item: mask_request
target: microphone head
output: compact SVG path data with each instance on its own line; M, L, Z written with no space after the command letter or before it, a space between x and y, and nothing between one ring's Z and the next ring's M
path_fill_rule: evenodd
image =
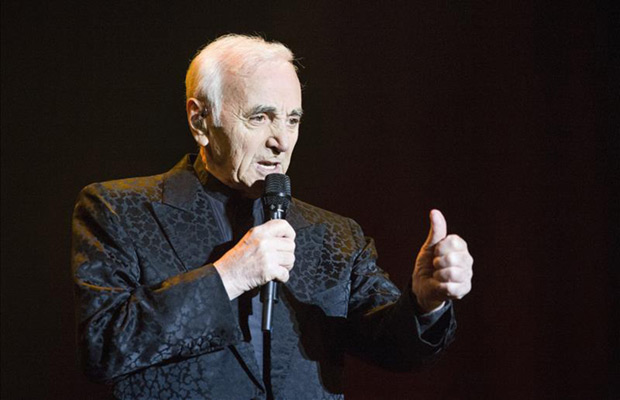
M288 209L291 199L291 188L290 179L286 174L274 173L266 176L265 181L264 193L262 198L263 200L263 204L267 207L278 206L284 210Z

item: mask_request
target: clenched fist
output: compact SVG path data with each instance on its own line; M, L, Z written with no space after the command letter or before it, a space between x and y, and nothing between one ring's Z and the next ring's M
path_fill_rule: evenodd
M295 231L286 220L272 220L250 229L238 243L218 260L214 264L222 280L230 300L234 299L243 293L274 279L285 283L289 278L289 272L293 267L295 259L294 253L295 247Z
M422 310L426 312L432 311L442 306L447 299L462 299L471 289L471 281L473 274L473 259L468 250L466 242L456 234L447 235L447 223L441 212L433 209L430 214L431 228L427 239L423 245L417 257L413 274L412 289Z

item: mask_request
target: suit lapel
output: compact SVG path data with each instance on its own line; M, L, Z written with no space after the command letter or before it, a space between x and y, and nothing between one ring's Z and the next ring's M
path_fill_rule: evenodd
M187 271L217 260L230 247L230 243L223 243L224 239L206 193L199 180L194 173L190 160L186 157L164 177L162 202L151 203L159 224L169 243ZM243 365L250 378L256 385L263 389L260 370L256 362L254 352L250 344L244 342L232 347L233 353ZM238 316L238 301L234 300L232 304L233 312Z
M295 268L291 271L290 278L286 285L297 300L306 303L310 303L320 307L327 316L342 316L346 315L349 288L348 281L341 276L342 268L334 268L333 263L329 261L334 253L322 254L327 251L323 246L326 227L324 223L312 225L305 221L296 207L294 207L290 222L296 230L296 248L295 252L296 262Z
M223 240L206 194L199 181L194 174L192 170L187 168L187 163L191 169L191 164L185 162L185 168L178 166L164 176L162 203L152 203L153 210L163 232L186 270L198 268L213 260L214 250Z

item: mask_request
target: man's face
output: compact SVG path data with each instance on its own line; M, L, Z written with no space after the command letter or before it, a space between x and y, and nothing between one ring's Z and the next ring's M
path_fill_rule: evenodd
M214 127L210 118L208 125L208 145L205 150L206 163L208 171L232 189L239 190L249 197L258 198L262 193L265 176L271 173L283 173L287 171L298 136L299 125L302 112L301 87L293 66L289 63L281 61L273 61L260 66L249 76L225 86L219 127Z

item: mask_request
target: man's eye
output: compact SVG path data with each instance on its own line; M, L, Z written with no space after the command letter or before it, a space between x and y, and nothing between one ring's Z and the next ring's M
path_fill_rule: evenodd
M293 118L289 118L288 121L289 125L293 126L296 125L300 124L300 118L296 117L291 117Z
M266 119L266 118L265 114L257 114L259 115L254 115L250 117L250 121L258 123L261 123L265 121Z

